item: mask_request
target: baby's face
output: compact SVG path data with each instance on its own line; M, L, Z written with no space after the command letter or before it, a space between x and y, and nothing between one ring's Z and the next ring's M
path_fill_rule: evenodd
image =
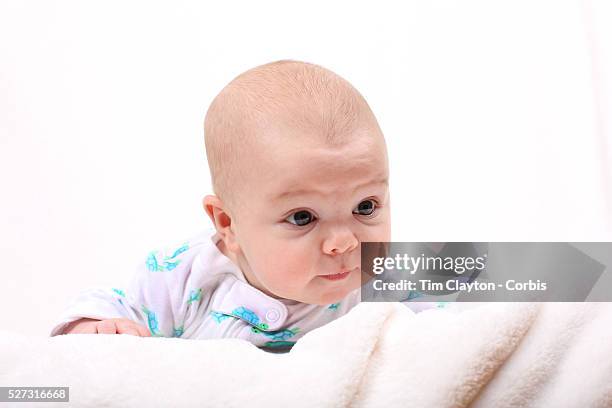
M250 283L271 296L322 305L336 302L361 285L360 243L364 241L390 241L390 224L387 157L383 137L374 129L357 130L350 141L339 147L330 147L321 142L309 141L308 136L296 135L287 136L287 132L296 130L271 130L242 164L253 171L246 175L240 196L240 203L233 216L232 227L239 250L235 251L235 257Z

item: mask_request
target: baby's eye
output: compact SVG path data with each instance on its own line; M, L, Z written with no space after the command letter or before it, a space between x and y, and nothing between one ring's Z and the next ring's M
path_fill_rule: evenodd
M294 213L287 217L286 221L298 226L303 226L308 224L312 222L315 218L313 214L306 210L302 210Z
M368 200L361 201L358 205L353 211L353 214L362 215L369 216L367 215L372 215L376 207L376 202L373 200Z

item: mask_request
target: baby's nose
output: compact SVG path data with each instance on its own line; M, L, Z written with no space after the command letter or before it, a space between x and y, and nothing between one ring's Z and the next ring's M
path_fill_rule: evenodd
M325 254L334 255L339 255L348 252L353 251L360 244L354 233L347 229L342 229L340 230L336 230L330 233L330 235L324 240L322 249Z

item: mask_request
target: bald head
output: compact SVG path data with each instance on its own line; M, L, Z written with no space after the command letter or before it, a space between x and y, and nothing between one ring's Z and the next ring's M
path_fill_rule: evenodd
M253 68L234 78L213 100L206 115L204 126L206 151L215 194L231 207L241 180L254 170L245 168L242 160L249 152L270 142L270 137L279 138L279 132L272 132L271 129L299 129L301 132L281 132L282 137L291 138L298 134L309 139L303 142L317 142L332 146L341 145L351 140L352 131L360 126L378 129L378 124L366 101L350 83L334 73L318 65L293 60L281 60Z

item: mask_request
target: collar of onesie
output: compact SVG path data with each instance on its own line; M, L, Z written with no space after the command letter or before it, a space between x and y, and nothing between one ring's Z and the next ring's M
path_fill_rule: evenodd
M254 326L261 330L268 331L272 331L280 329L284 324L288 316L288 309L282 302L269 296L245 282L235 278L229 291L224 297L219 306L215 308L216 312L237 317Z

